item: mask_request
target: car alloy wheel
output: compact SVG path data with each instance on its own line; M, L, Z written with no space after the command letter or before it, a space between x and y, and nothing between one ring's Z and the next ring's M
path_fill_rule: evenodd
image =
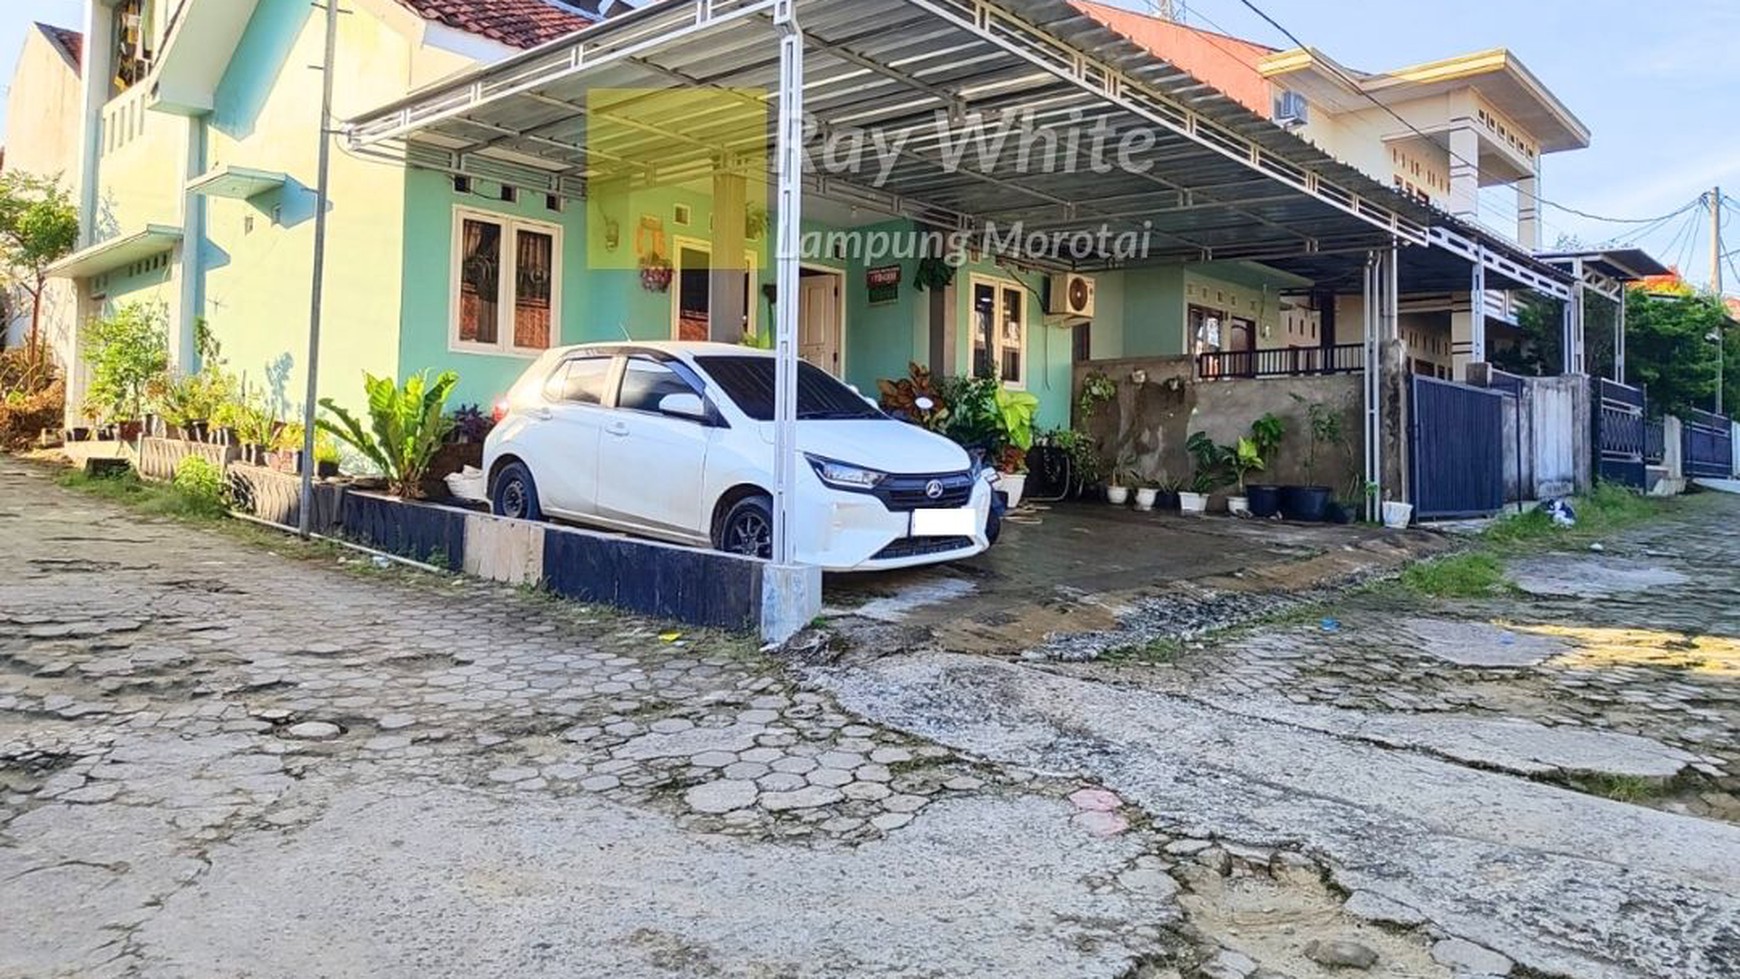
M772 527L767 515L757 509L745 507L740 509L731 516L723 535L723 550L730 553L766 559L772 556Z
M505 482L500 492L500 508L503 516L515 519L523 519L526 514L526 504L527 498L525 484L515 477Z

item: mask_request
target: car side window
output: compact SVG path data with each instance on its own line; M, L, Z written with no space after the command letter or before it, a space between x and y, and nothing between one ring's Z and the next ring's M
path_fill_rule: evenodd
M619 409L657 413L662 399L673 394L692 393L700 396L700 391L680 374L664 364L649 359L636 357L626 363L617 403Z
M613 358L608 356L578 358L567 361L551 375L545 386L545 394L548 400L591 405L602 404Z

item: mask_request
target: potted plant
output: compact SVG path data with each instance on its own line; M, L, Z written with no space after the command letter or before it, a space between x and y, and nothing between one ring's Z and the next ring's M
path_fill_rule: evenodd
M1322 522L1333 492L1330 487L1318 484L1316 480L1316 469L1320 453L1325 446L1339 445L1345 440L1339 413L1322 402L1309 401L1295 394L1293 398L1305 407L1310 438L1305 461L1306 486L1283 486L1281 500L1282 513L1287 519L1310 522Z
M1285 423L1272 413L1267 413L1252 424L1250 436L1263 463L1262 472L1269 469L1285 436ZM1267 519L1276 516L1280 511L1281 487L1271 483L1254 483L1244 487L1251 516Z
M1034 442L1034 423L1039 405L1038 397L1028 392L1011 390L998 382L994 394L1000 449L998 456L999 487L1006 492L1010 509L1017 507L1024 492L1027 472L1026 457Z
M1129 501L1131 490L1140 480L1135 470L1135 460L1133 455L1127 452L1120 456L1108 478L1106 489L1106 498L1108 503L1115 506L1125 506Z
M1135 507L1138 511L1151 512L1155 507L1160 489L1158 481L1152 480L1142 480L1135 490Z
M1158 481L1159 491L1156 501L1156 508L1168 510L1180 510L1180 492L1183 487L1183 481L1175 477L1167 476Z
M445 412L446 399L458 382L458 374L447 370L430 382L426 371L412 375L400 386L391 378L364 374L369 410L369 427L330 399L321 399L320 406L332 419L320 419L320 428L347 444L376 467L386 479L389 492L404 499L421 498L423 479L437 450L445 442L453 421Z
M155 311L139 302L119 306L111 315L93 320L84 328L90 374L84 408L86 413L100 420L106 430L98 434L136 439L141 432L147 389L166 371L168 362L166 332L162 317Z
M1077 405L1081 420L1085 422L1093 417L1101 406L1115 399L1117 392L1116 383L1103 371L1096 369L1086 373L1083 378Z
M1239 438L1235 444L1224 448L1228 465L1236 478L1238 494L1228 499L1228 509L1234 516L1248 516L1252 513L1249 503L1247 484L1248 477L1251 473L1263 471L1264 461L1254 438L1248 436Z
M1382 503L1381 510L1383 522L1386 528L1395 529L1406 529L1412 524L1413 506L1407 503L1386 500Z
M916 424L934 432L944 431L950 419L949 402L944 397L928 368L914 362L909 364L909 375L902 379L878 379L879 405L883 411L898 419Z
M1206 513L1210 495L1229 484L1229 462L1226 448L1216 443L1203 432L1198 432L1191 435L1186 444L1186 450L1193 460L1194 470L1190 491L1180 493L1180 508L1183 513L1192 515Z

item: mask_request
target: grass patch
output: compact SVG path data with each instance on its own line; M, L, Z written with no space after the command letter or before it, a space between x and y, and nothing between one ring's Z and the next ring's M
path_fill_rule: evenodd
M1484 541L1499 548L1520 549L1546 544L1587 542L1647 520L1662 513L1668 505L1665 501L1644 496L1634 491L1610 483L1598 483L1589 495L1573 499L1572 504L1577 520L1576 527L1557 527L1545 512L1535 511L1501 520L1481 535Z
M92 476L79 468L62 473L56 481L61 486L127 505L148 514L202 522L213 522L227 517L227 510L221 499L177 485L155 483L142 480L133 470L110 476Z
M1497 557L1484 551L1472 551L1429 560L1409 566L1400 577L1403 586L1416 593L1442 598L1480 598L1502 593L1508 588L1502 565Z
M1171 637L1160 637L1147 642L1122 645L1105 650L1099 657L1104 662L1162 665L1176 663L1184 652L1184 645L1181 640Z
M1638 776L1603 773L1587 773L1574 776L1567 779L1574 787L1586 793L1621 802L1637 803L1672 794L1672 787L1666 783Z

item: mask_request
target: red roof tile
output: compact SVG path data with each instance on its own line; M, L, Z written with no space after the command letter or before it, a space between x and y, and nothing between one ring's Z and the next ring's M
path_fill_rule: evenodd
M424 18L470 33L490 38L515 47L528 48L580 30L604 18L599 12L600 0L571 0L565 3L554 0L398 0L405 6Z
M63 51L75 66L82 66L83 35L79 32L38 22L36 26Z

